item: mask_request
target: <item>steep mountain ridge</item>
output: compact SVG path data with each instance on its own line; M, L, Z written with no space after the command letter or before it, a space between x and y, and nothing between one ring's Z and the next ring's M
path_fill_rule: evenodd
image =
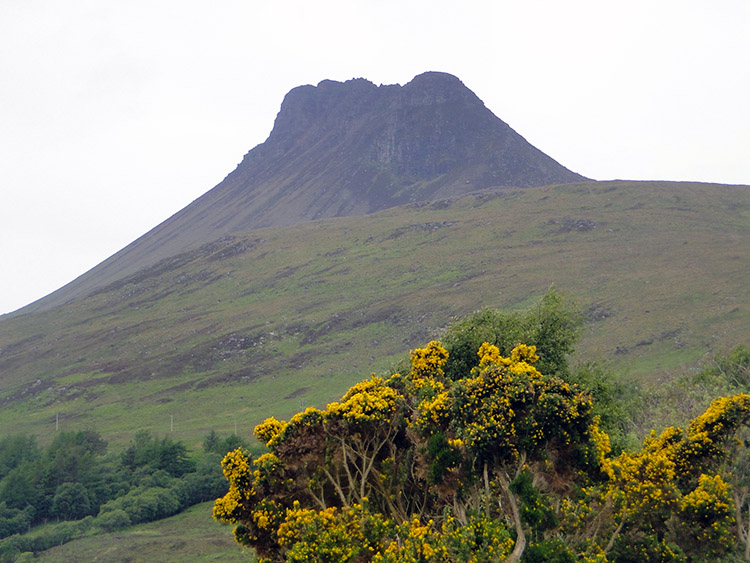
M247 153L237 168L212 190L95 268L49 296L21 310L27 312L47 309L74 299L171 256L229 234L263 227L288 225L328 217L360 215L408 203L466 194L490 187L526 187L586 181L535 148L491 112L458 78L445 73L427 72L406 84L378 86L362 78L341 83L325 79L316 86L300 86L287 93L268 139Z

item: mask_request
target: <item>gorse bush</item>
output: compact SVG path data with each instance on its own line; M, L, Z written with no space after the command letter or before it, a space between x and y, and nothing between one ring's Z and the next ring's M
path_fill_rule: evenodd
M285 422L270 418L254 429L269 451L255 459L242 447L228 453L221 464L230 490L214 503L214 518L236 524L235 539L253 548L264 561L438 562L469 561L712 561L731 553L740 541L747 541L747 522L736 520L746 500L731 493L746 486L747 474L732 473L730 465L745 448L736 438L750 422L750 395L739 394L717 400L685 428L672 427L649 436L640 449L613 456L608 434L602 429L591 393L581 386L537 369L541 357L536 347L518 344L505 354L497 345L484 341L477 346L475 362L464 362L464 375L449 371L450 352L438 341L412 351L410 371L362 381L324 409L309 408ZM567 367L555 359L558 373L569 375Z

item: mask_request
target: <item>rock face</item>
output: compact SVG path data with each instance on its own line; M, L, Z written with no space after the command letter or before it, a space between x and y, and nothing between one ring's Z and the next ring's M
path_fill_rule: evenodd
M415 77L409 84L377 86L361 78L342 83L326 80L315 86L298 86L286 95L269 138L246 154L242 162L220 184L160 225L78 279L22 311L26 312L47 308L75 298L194 246L236 232L274 225L287 225L328 217L365 214L407 203L454 196L492 187L526 187L586 180L536 149L486 108L479 98L452 75L432 71Z
M205 197L212 205L233 207L232 228L239 230L272 225L282 225L334 216L363 214L402 204L462 194L494 186L524 187L580 181L583 177L568 170L536 149L487 109L481 101L456 78L447 74L432 72L419 75L406 85L376 86L363 78L343 82L323 81L317 87L303 86L294 89L286 96L269 139L248 153L235 171Z

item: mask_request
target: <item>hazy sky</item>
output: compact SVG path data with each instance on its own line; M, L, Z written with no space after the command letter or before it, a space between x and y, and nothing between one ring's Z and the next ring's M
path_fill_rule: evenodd
M750 184L750 2L743 0L560 1L556 0L419 1L152 0L0 0L0 313L11 311L46 295L102 261L220 182L238 164L246 152L267 138L284 95L294 86L363 76L377 84L405 83L426 70L454 73L497 115L538 148L576 172L597 179L658 179Z

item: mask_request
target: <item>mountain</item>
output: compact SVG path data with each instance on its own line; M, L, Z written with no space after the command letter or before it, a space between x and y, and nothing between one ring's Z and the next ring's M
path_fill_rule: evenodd
M483 105L480 99L452 75L428 71L405 85L377 86L363 78L340 82L325 80L314 86L300 86L287 93L268 140L251 150L233 172L212 190L95 268L58 291L20 311L24 313L43 310L78 297L168 257L229 234L263 227L288 225L329 217L361 215L409 203L457 196L492 187L525 187L567 183L585 180L536 149Z

